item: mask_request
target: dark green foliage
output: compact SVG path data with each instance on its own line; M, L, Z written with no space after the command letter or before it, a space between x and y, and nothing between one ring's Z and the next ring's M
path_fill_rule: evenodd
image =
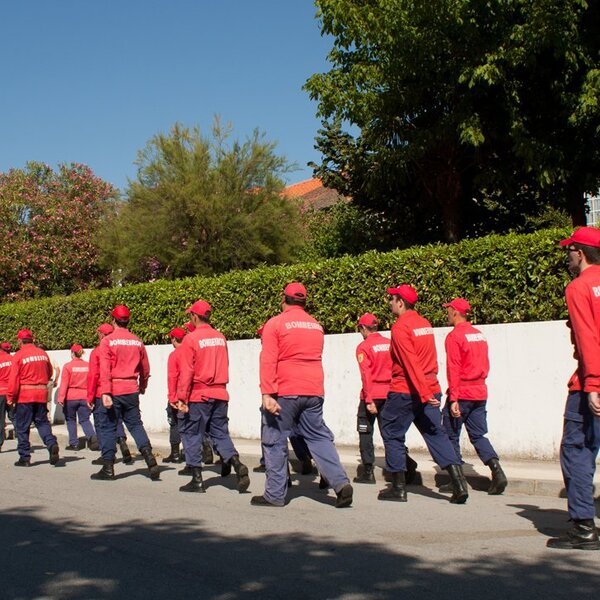
M186 320L184 309L198 298L207 299L214 307L213 323L231 340L255 337L257 328L280 310L281 291L285 283L298 279L307 286L309 294L309 310L324 326L328 334L353 331L358 316L367 310L380 316L383 327L390 327L392 319L387 303L386 288L404 282L415 285L420 297L418 309L437 326L444 325L446 316L441 304L455 296L465 296L472 302L475 323L497 323L562 319L566 316L563 294L568 278L564 254L557 243L570 232L562 229L550 229L531 234L494 235L450 245L438 244L385 253L369 252L359 256L349 256L288 266L261 267L254 270L231 272L215 277L199 277L137 285L0 306L0 338L13 342L17 329L27 326L51 349L66 348L76 341L89 346L95 343L95 327L107 318L110 310L116 303L126 303L133 311L132 329L148 344L167 343L168 330Z

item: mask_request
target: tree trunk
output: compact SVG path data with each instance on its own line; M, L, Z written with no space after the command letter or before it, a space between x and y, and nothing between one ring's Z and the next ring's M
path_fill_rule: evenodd
M437 175L435 184L436 198L433 199L439 204L442 216L444 239L447 243L456 243L462 238L462 228L463 220L461 212L461 201L462 187L460 175L452 164L448 164L446 169L443 170Z
M565 192L566 192L567 207L574 227L587 225L586 202L585 195L583 190L579 184L575 180L571 180L567 184Z

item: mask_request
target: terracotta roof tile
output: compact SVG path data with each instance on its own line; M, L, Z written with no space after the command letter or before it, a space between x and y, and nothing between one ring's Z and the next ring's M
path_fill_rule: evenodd
M286 187L282 192L282 195L287 198L297 198L302 200L304 209L312 208L319 210L331 206L341 199L349 200L340 194L334 189L324 187L320 179L316 178L311 179L296 183Z

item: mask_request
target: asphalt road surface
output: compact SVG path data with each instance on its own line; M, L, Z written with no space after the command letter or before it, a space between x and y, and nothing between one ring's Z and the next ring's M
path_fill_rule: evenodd
M355 500L352 509L334 509L334 494L318 490L316 476L295 476L286 508L251 507L250 495L263 493L264 475L251 473L250 493L239 495L235 488L235 475L222 479L217 465L205 470L207 494L183 494L177 488L188 480L177 475L178 466L164 465L161 482L150 482L142 459L129 466L116 464L116 482L92 482L88 476L97 469L89 461L98 455L85 451L64 455L56 467L49 466L47 450L36 444L30 468L15 468L15 441L7 441L0 456L1 599L115 599L192 598L200 600L225 600L298 598L352 600L356 599L451 598L486 600L497 599L591 597L600 590L600 552L550 550L545 547L547 539L568 527L565 500L531 496L488 497L486 493L473 491L466 506L453 506L436 490L411 486L407 504L377 502L376 491L384 486L379 474L377 486L355 485Z

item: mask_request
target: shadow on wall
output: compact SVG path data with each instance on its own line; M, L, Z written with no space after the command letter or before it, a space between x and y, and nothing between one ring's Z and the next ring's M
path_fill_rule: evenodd
M164 521L150 525L135 521L106 527L91 533L75 520L52 523L41 520L34 509L0 513L2 571L0 597L15 599L115 599L186 598L220 600L288 598L394 600L401 598L437 599L441 598L482 599L556 597L561 594L590 597L597 592L597 577L581 568L578 553L550 553L541 560L522 562L510 557L476 560L459 557L454 565L448 562L437 567L405 554L393 552L373 544L346 544L300 534L256 539L226 537L204 529L201 521L192 523L180 520ZM564 516L542 512L532 519L540 519L554 526L564 527ZM524 517L531 519L536 507L523 505Z

